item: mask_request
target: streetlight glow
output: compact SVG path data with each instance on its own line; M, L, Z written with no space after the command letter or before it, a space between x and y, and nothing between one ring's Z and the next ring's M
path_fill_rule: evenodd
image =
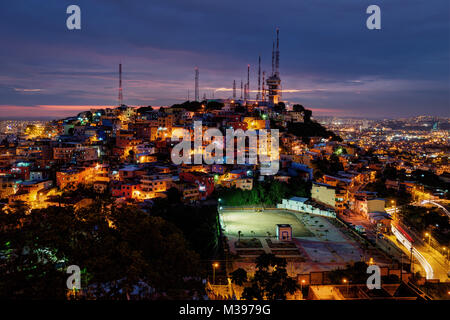
M212 264L213 268L213 284L215 284L215 269L220 266L219 265L217 262L215 262Z

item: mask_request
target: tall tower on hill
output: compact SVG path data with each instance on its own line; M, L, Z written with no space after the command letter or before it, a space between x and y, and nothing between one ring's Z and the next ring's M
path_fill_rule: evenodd
M123 104L123 100L122 83L122 65L120 62L119 67L119 81L118 98L118 103L119 107Z
M279 30L277 27L276 32L276 50L274 45L273 47L272 56L272 73L270 77L268 77L267 82L269 103L273 105L277 104L280 100L281 96L281 82L279 70L279 61L280 57L279 44Z

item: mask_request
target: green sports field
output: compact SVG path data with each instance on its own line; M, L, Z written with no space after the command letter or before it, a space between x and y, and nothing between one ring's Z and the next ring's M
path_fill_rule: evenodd
M223 227L226 235L236 237L238 236L238 232L241 231L241 236L248 237L264 237L268 236L268 231L272 237L276 235L276 224L290 224L293 232L293 237L312 237L313 235L306 227L303 223L298 220L293 214L282 210L268 210L261 212L257 212L249 210L239 210L226 210L221 212L222 229Z

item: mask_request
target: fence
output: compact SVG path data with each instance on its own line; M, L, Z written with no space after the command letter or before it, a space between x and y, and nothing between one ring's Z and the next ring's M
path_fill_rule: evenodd
M299 274L297 277L297 283L304 285L326 285L333 284L328 275L333 271L317 271L304 274ZM380 267L381 277L386 276L395 275L402 281L407 283L413 277L412 273L403 271L400 269L391 269L388 267Z
M316 207L311 204L308 204L304 202L293 200L286 199L282 199L282 203L278 204L277 203L277 208L306 213L323 216L331 218L336 218L336 214L334 210L325 209L321 209Z

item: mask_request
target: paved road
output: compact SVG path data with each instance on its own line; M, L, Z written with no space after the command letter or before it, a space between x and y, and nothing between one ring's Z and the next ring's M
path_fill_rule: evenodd
M413 246L413 255L421 265L425 271L427 279L438 279L442 282L446 282L449 281L448 272L450 271L449 264L445 262L440 254L436 253L432 250L427 249L425 245L419 244L419 242L415 242ZM396 238L403 244L407 251L407 252L411 252L411 244L392 224L392 231Z
M437 251L428 246L424 245L416 245L417 248L429 263L432 267L434 271L434 279L438 279L442 282L450 281L450 278L448 277L448 273L450 270L450 266Z
M427 280L428 279L434 279L434 272L433 268L427 260L421 253L421 252L415 248L407 238L393 225L391 225L391 230L392 232L399 242L401 242L406 249L406 252L412 252L413 255L421 265L425 271Z
M437 206L437 207L441 208L446 215L450 218L450 212L442 205L435 201L429 200L425 200L421 202L421 206L422 205L429 203L430 203Z

